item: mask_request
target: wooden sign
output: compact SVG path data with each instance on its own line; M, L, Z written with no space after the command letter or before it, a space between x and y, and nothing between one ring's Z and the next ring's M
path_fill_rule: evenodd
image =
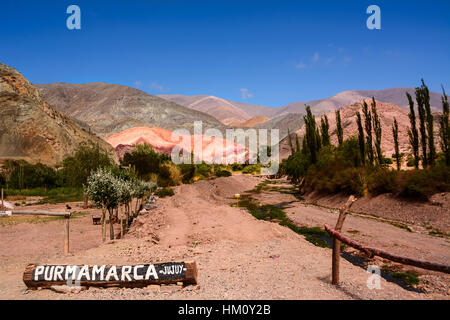
M195 262L167 262L169 263L115 266L116 265L39 265L31 264L27 266L24 273L23 280L27 287L31 289L42 288L49 288L55 285L113 287L144 287L153 284L175 284L179 282L183 282L183 284L197 284L197 267Z

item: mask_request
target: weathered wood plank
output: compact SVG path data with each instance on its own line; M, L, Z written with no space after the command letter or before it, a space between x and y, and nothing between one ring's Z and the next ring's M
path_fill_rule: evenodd
M110 265L41 265L31 264L27 266L24 272L23 279L26 286L31 289L42 288L49 288L55 285L89 286L104 287L144 287L153 284L176 284L179 282L186 284L197 284L197 267L195 262L169 262L167 263L120 266Z
M392 254L380 249L368 247L358 243L346 237L338 232L334 230L329 226L325 224L325 230L333 237L337 239L354 248L364 252L370 257L377 256L396 262L421 268L446 273L450 273L450 265L446 265L425 261L400 256Z
M67 217L65 216L69 216L72 214L69 212L60 212L42 211L14 211L13 210L12 215L38 215L57 216L62 216Z

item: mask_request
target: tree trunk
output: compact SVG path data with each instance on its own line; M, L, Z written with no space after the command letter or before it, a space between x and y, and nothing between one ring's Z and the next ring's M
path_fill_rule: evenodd
M102 206L102 216L101 220L102 228L102 241L105 242L106 238L106 210L104 206Z
M109 216L110 232L110 240L114 240L114 231L113 216L114 208L112 208L108 210L109 212Z
M123 207L121 207L120 217L121 233L121 239L123 239L124 235L124 231L123 216L124 216Z

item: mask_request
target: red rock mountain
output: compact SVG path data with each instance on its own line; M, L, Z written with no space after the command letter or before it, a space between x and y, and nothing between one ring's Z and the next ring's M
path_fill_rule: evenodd
M174 147L178 145L180 147L179 151L182 153L186 152L191 153L194 148L194 157L195 157L210 163L223 163L222 158L234 156L248 158L248 149L241 145L227 141L227 140L217 137L190 135L179 135L176 139L172 131L160 128L134 127L112 135L105 140L115 148L118 157L122 158L126 152L131 151L138 143L147 143L151 145L156 152L171 154ZM201 154L197 153L195 143L201 143Z

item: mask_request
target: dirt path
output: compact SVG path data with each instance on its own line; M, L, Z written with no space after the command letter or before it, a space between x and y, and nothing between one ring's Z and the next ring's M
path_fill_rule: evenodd
M381 279L381 290L369 290L366 284L368 277L366 270L343 259L341 277L343 282L338 288L330 285L331 250L315 246L287 228L274 223L256 219L244 209L229 206L234 201L233 194L254 189L263 179L246 176L234 176L207 181L199 181L191 185L177 186L175 196L158 200L158 208L139 217L125 239L79 251L67 258L56 252L40 259L40 263L63 263L116 264L189 260L196 260L199 270L199 285L182 288L175 286L164 286L154 289L101 289L91 288L78 294L63 295L47 290L28 292L21 280L23 269L30 259L24 256L22 260L0 265L0 298L5 299L233 299L429 299L445 297L438 294L422 294L406 290L394 283ZM286 194L267 192L267 196L282 203ZM313 210L301 216L321 215ZM360 226L362 235L367 232ZM1 250L6 250L0 242ZM0 229L1 234L7 233ZM37 229L43 226L35 225Z

